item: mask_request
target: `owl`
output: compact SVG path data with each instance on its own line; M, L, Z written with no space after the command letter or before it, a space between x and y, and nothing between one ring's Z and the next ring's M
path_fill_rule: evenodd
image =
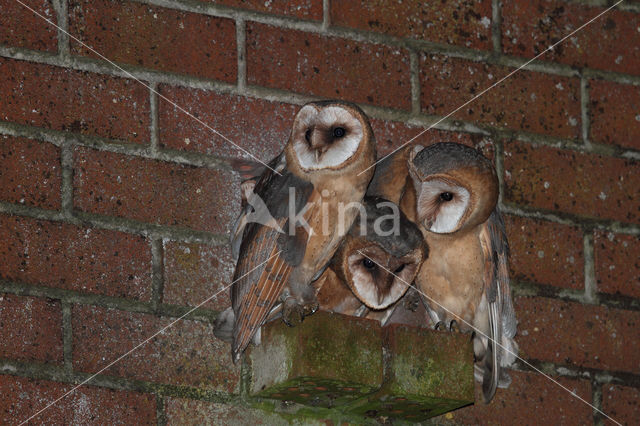
M426 147L416 146L403 153L407 161L408 177L401 203L407 216L420 226L431 253L423 263L416 278L416 286L426 297L434 323L451 328L454 323L463 331L474 331L475 378L482 383L484 399L487 403L493 398L497 386L507 387L511 380L502 368L514 362L518 347L513 339L516 331L516 320L510 292L507 260L508 246L503 220L497 206L499 186L495 170L490 162L475 149L456 143L439 143Z
M396 205L384 199L366 196L363 201L362 210L322 276L315 283L320 309L379 320L385 324L394 312L397 302L407 293L423 259L427 255L428 251L418 227L409 221ZM414 305L407 298L407 307L415 311L418 306Z
M271 162L252 188L232 234L232 248L237 261L231 293L232 310L224 313L216 327L219 335L230 335L232 342L232 358L236 363L251 340L260 337L255 335L263 323L278 310L287 324L294 325L315 311L318 306L312 281L318 277L342 241L357 214L357 209L344 209L345 205L361 202L373 173L370 166L375 162L375 141L368 119L356 105L338 101L311 102L302 107L295 117L289 139L282 153ZM229 324L233 324L231 332L224 333Z

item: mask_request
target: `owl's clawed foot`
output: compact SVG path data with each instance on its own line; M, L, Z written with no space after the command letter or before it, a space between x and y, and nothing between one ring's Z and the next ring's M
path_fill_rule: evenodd
M305 316L309 316L318 311L319 305L316 301L304 304L300 304L294 297L288 297L283 303L282 314L283 320L288 326L293 327L298 325L303 322Z
M438 321L435 326L434 328L435 330L444 331L457 332L461 332L461 330L457 321L453 320L449 323L448 327L446 321Z
M306 304L302 306L303 310L304 316L309 316L315 313L319 308L319 303L315 301Z

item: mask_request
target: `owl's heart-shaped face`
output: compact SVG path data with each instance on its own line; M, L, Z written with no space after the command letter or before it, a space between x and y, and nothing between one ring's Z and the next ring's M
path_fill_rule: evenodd
M415 214L418 221L428 231L441 234L452 233L484 223L496 206L498 195L498 182L495 170L490 162L475 149L460 144L450 143L439 143L426 147L416 146L410 156L408 167L416 196Z
M317 170L339 168L355 155L363 139L364 131L362 119L346 108L338 105L326 105L310 104L303 107L296 116L292 131L292 142L296 158L301 168L305 170Z
M470 204L470 192L464 187L450 180L434 178L420 183L417 200L418 219L429 231L437 233L450 233L460 228L462 220L469 208Z
M407 291L417 272L422 256L412 252L408 256L397 257L389 253L376 244L372 244L358 249L347 256L347 283L353 292L367 307L377 310L384 309L399 300Z

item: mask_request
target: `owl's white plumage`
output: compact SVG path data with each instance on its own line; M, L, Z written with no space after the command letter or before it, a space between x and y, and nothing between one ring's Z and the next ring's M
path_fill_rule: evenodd
M377 310L385 309L402 297L408 288L406 281L411 282L418 266L417 264L410 264L404 265L402 271L398 272L392 280L390 288L382 291L371 271L366 268L363 264L364 259L370 259L377 265L388 265L390 254L386 254L382 256L370 252L367 256L360 253L364 250L361 249L348 256L347 262L350 281L348 283L354 293L367 307ZM385 270L379 271L384 275L390 275Z
M438 179L433 179L421 183L417 202L420 207L420 211L428 212L428 217L421 217L420 220L429 225L428 230L432 232L441 233L450 233L455 231L460 227L462 218L469 206L470 194L468 190L462 186L453 183ZM452 194L452 199L444 204L439 201L441 195L447 193Z
M317 170L339 166L352 157L357 151L364 132L361 122L354 117L350 112L338 106L332 106L319 109L312 105L307 105L299 113L293 128L293 148L300 166L305 170ZM312 146L309 138L320 138L325 145L323 152ZM345 136L333 141L331 131L338 127L345 129ZM315 132L324 133L318 136Z

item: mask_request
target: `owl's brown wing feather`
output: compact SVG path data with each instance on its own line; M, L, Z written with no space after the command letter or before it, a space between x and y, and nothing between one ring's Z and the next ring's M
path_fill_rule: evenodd
M233 359L237 360L247 346L257 330L266 319L268 314L276 303L287 282L293 266L286 261L282 255L282 250L277 243L279 233L272 228L261 227L242 253L236 267L236 275L238 279L233 288L232 297L236 319L234 329L233 350ZM282 219L277 222L281 226L285 225L286 220Z
M235 232L242 235L238 248L238 258L231 295L234 318L232 354L236 362L276 303L287 282L292 269L300 263L305 253L308 236L303 227L296 227L293 235L288 234L288 225L289 203L294 202L296 212L300 211L309 199L313 191L313 185L296 177L287 171L283 156L279 156L270 163L280 174L267 170L256 183L254 193L260 199L269 215L269 223L264 223L265 215L250 211L254 208L248 205L238 222L243 224L243 229ZM261 218L260 222L243 220L243 216L250 215ZM289 188L295 188L294 197L290 197Z
M492 399L499 384L510 379L506 373L501 371L501 360L505 357L510 358L514 355L505 352L511 345L511 340L515 334L515 315L511 299L508 271L508 254L509 250L504 223L499 211L496 209L485 223L481 235L481 242L485 264L485 274L484 278L485 292L488 304L489 322L489 330L487 346L487 353L484 358L483 394L486 402Z

